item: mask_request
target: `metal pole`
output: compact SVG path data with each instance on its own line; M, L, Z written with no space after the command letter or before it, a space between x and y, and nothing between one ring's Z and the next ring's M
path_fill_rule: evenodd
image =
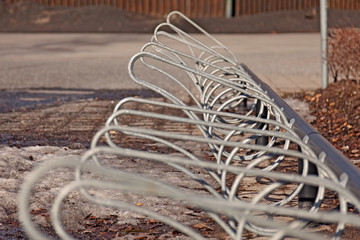
M304 185L298 195L298 207L300 208L309 209L312 207L315 202L318 191L318 187L309 185ZM312 163L308 163L308 175L318 175L318 171L316 166ZM298 159L298 174L300 175L303 173L304 169L304 160L302 159ZM301 153L301 147L298 147L298 149Z
M328 76L327 55L327 0L320 0L320 21L321 41L321 64L322 66L321 71L322 77L321 86L324 90L328 85Z
M232 16L233 8L232 10L233 6L233 0L226 0L226 18L231 18Z
M256 114L257 118L258 117L266 119L268 112L268 110L266 106L262 106L261 102L259 101L258 100L255 106ZM256 140L256 144L265 146L268 144L268 140L269 141L267 136L259 136ZM265 124L263 123L259 123L257 127L257 129L263 129L265 126ZM266 125L266 130L268 130L268 125Z

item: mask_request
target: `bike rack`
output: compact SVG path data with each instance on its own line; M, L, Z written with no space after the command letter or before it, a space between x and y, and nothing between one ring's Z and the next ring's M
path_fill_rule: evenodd
M31 218L29 200L36 183L50 170L66 167L73 169L75 180L64 186L55 199L51 211L51 220L56 233L63 239L71 239L61 221L62 203L68 194L76 190L88 201L99 205L130 210L161 221L195 239L203 239L200 233L174 219L160 214L155 211L124 202L120 199L105 199L97 197L91 190L105 188L117 191L177 200L198 208L207 213L232 239L242 239L246 236L279 239L290 237L298 239L325 239L323 235L316 233L320 225L329 224L334 225L333 239L339 239L346 225L360 227L360 217L354 212L348 211L348 205L360 208L360 176L358 170L317 132L291 109L285 102L244 65L239 63L234 54L226 47L180 12L171 12L165 22L157 27L151 40L129 61L129 75L135 82L163 96L163 102L157 99L125 98L119 102L103 128L95 134L90 149L78 161L68 160L48 162L34 170L25 181L19 196L19 216L25 230L33 239L47 239ZM156 164L161 163L200 184L201 192L189 191L166 180L146 177L105 163L107 156L115 156L120 159L138 159ZM338 209L334 210L325 202L328 191L338 194ZM187 33L175 24L181 20L183 24L190 24L202 34L194 36ZM123 139L135 139L144 145L128 146ZM207 148L208 155L194 151L191 146ZM142 149L148 143L152 146L162 146L157 150ZM84 177L86 172L97 174L99 178ZM177 91L170 91L169 84L178 86ZM174 131L173 126L183 126L181 131ZM204 170L211 179L198 174ZM247 189L256 186L256 192L251 192ZM157 126L143 123L158 122ZM133 119L128 123L124 124L124 119Z

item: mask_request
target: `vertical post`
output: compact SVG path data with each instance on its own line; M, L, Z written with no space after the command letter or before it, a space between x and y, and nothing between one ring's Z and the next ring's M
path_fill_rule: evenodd
M233 0L226 0L226 11L225 9L226 13L226 18L231 18L232 16L233 8L232 10L233 6Z
M256 103L255 108L255 112L256 116L262 118L266 119L268 114L268 110L266 106L265 106L258 100ZM267 136L259 136L255 141L257 145L260 145L265 146L268 144L269 140ZM266 125L266 128L264 123L257 123L259 124L255 127L258 129L262 129L265 127L268 131L268 125Z
M324 90L328 85L328 76L327 55L327 0L320 0L320 16L321 46L321 66L322 64L321 71L322 80L321 82L321 86Z
M317 193L318 193L318 188L314 186L308 185L304 185L298 195L298 208L303 209L310 209L313 205L315 201ZM317 167L313 164L309 162L308 165L308 169L307 174L309 175L313 175L317 176L318 172ZM298 160L298 175L302 175L304 168L304 160L300 158ZM297 150L301 152L301 147L299 146Z

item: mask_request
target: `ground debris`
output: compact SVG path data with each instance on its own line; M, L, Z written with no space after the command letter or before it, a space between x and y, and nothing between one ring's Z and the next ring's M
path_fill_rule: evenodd
M297 98L309 104L311 115L316 117L316 120L311 123L326 139L351 160L356 160L360 159L360 82L348 80L343 80L330 84L328 88L324 89L320 89L308 93L304 93L297 95ZM360 163L356 165L360 168Z

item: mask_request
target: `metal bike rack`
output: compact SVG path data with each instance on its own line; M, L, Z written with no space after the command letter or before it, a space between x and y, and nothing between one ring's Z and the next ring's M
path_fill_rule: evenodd
M251 238L262 237L281 239L288 237L299 239L326 239L323 235L316 233L317 226L331 223L335 231L330 233L333 239L339 239L346 225L360 227L360 217L355 213L348 211L348 204L360 209L359 172L338 152L244 65L240 64L233 53L226 47L181 13L172 11L164 23L157 27L151 40L129 61L129 76L141 86L151 89L164 97L164 101L136 98L126 98L119 102L103 128L95 134L89 150L77 161L69 160L48 162L34 170L25 181L19 196L19 216L25 230L33 239L47 239L31 218L29 200L36 183L50 170L65 167L73 169L75 180L64 186L55 199L51 212L52 225L59 236L64 239L71 239L61 222L61 212L62 204L67 195L76 190L88 201L104 206L130 210L161 221L194 239L203 239L202 235L190 227L150 209L141 208L117 199L105 199L96 196L91 190L104 188L122 192L179 200L200 209L206 213L233 239L242 239L250 234ZM201 192L189 191L180 186L168 183L166 179L149 178L105 163L106 156L115 156L120 159L129 158L163 164L200 184ZM140 145L128 147L123 139L135 139L145 145L150 142L152 146L160 146L167 151L143 150ZM174 19L181 20L199 30L202 35L190 35L174 24ZM338 210L334 210L325 204L328 191L338 194ZM207 148L210 156L205 157L190 148L198 145ZM101 176L97 178L85 177L85 171ZM182 132L173 131L173 125L182 125ZM140 123L159 121L159 127ZM167 88L170 84L178 86L176 91ZM204 170L210 178L198 174ZM127 118L134 119L129 123L122 123ZM256 192L247 190L256 185ZM135 104L143 109L131 108ZM187 133L186 128L192 129Z

